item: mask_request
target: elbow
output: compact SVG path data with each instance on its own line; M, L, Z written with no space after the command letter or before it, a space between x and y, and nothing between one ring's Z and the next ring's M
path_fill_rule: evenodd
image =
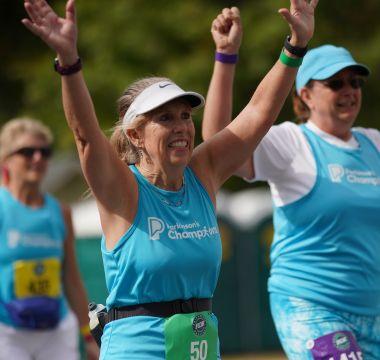
M87 147L88 143L88 142L81 133L80 129L76 127L75 126L72 130L74 135L75 141L77 145L78 151L81 154L79 155L84 155L86 147Z

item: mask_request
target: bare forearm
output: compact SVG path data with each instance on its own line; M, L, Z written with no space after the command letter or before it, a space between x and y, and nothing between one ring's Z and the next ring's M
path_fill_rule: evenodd
M69 126L72 130L77 142L78 140L81 144L86 143L99 136L100 129L97 120L93 103L84 79L82 71L69 76L62 76L62 98L65 115Z
M234 121L230 123L225 130L220 133L225 141L221 141L215 153L223 160L218 164L223 170L217 170L222 174L221 179L221 183L227 179L231 174L236 172L239 167L250 157L262 139L275 121L292 87L297 70L286 66L278 61L264 78L256 90L250 101Z
M81 326L88 324L87 313L87 297L85 289L81 279L80 274L76 260L75 247L75 241L74 232L70 208L65 205L61 205L66 227L67 235L64 244L64 253L65 255L63 265L63 283L65 295L72 309L76 315Z
M202 125L202 135L204 140L206 140L210 137L224 128L231 122L232 112L233 90L233 84L236 65L234 64L226 64L216 61L214 67L212 78L208 90L204 112L204 117Z
M245 133L246 135L253 137L253 150L261 139L273 124L276 120L293 85L297 71L297 68L291 68L278 61L276 63L260 83L246 108L243 112L248 111L252 112L252 116L248 116L250 119L250 128L256 130Z

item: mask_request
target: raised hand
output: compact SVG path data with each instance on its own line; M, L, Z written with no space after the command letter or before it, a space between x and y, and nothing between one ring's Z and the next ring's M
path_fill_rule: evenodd
M316 7L318 3L318 0L290 0L290 9L283 8L278 11L282 16L288 23L291 30L291 42L293 46L305 47L309 41L312 37L314 32L314 12Z
M222 12L213 20L211 30L212 35L218 52L229 54L237 54L241 45L242 35L243 32L240 17L240 13L238 7L233 7L231 8L224 8Z
M74 0L68 0L66 4L66 13L65 18L58 17L57 15L45 0L24 0L24 6L29 18L22 19L22 23L33 33L39 37L51 48L59 55L61 61L64 63L71 64L76 61L78 56L77 51L77 26L76 21Z

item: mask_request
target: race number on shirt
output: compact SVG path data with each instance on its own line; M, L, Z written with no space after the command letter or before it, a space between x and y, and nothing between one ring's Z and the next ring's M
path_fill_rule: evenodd
M60 285L61 267L59 259L53 258L46 258L48 259L30 260L21 260L14 262L14 292L17 299L30 298L30 297L45 296L54 298L59 296L61 289Z

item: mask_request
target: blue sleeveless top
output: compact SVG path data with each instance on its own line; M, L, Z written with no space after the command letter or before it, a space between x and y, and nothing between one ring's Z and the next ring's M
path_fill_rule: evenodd
M272 267L269 282L269 291L306 299L342 311L369 316L380 315L380 153L372 142L362 133L352 132L359 144L359 149L346 149L337 147L327 142L302 125L301 127L311 147L316 163L317 171L316 182L310 192L299 200L287 205L274 208L274 219L275 235L271 250Z
M121 238L113 250L107 251L104 236L102 240L102 252L107 286L109 293L106 304L108 308L144 303L194 298L212 298L216 286L221 263L221 242L214 207L206 191L190 168L186 168L184 174L184 185L180 191L166 191L154 186L132 165L130 168L133 172L138 183L139 196L137 213L133 225ZM163 359L165 354L163 329L164 319L147 316L140 316L114 321L106 325L102 339L102 351L101 358Z
M29 290L23 285L27 281L26 277L33 276L32 272L36 264L41 268L46 262L47 266L55 265L59 268L62 263L64 252L63 245L66 234L65 224L60 205L54 198L47 194L44 195L44 206L37 208L31 208L18 201L6 188L0 187L0 194L0 310L0 322L13 326L14 325L4 305L20 297L18 295L27 297ZM60 281L55 283L52 290L60 301L60 317L63 318L67 312L67 305L62 293L62 285ZM54 266L52 278L61 280L61 274L57 273Z

